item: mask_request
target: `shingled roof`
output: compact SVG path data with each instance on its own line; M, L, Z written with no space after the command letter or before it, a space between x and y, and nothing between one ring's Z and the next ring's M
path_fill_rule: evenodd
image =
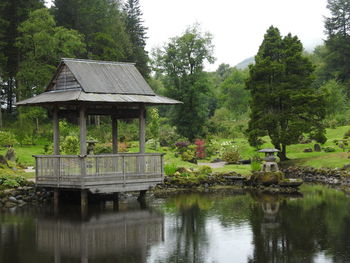
M37 105L78 101L83 102L114 103L135 103L158 104L179 104L179 101L156 95L136 68L134 64L130 63L126 63L99 61L76 59L68 59L64 58L61 62L55 74L46 89L44 93L19 102L15 105Z

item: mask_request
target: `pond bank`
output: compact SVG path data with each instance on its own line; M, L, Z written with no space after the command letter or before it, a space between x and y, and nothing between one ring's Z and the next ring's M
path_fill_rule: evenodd
M165 177L164 183L158 185L149 192L151 196L163 196L191 191L202 192L212 192L225 190L238 192L245 191L255 191L276 194L291 194L298 193L299 189L290 187L282 187L275 185L270 186L252 185L247 178L235 172L227 173L213 173L207 176L198 178L195 180L191 177L183 177L169 176ZM298 178L302 179L307 183L312 183L323 184L338 188L350 194L350 171L346 170L322 168L319 169L310 167L290 167L281 170L285 173L286 178ZM29 204L34 206L43 205L52 201L53 191L48 189L38 188L32 183L27 186L20 187L13 189L8 189L0 191L0 208L6 209ZM120 200L134 198L136 195L129 193L120 194Z

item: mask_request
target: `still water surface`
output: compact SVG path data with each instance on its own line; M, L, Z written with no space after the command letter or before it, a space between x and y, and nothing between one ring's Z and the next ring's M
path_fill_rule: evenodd
M321 186L303 186L301 195L292 196L272 195L253 192L242 192L235 190L227 190L214 193L193 194L179 194L170 197L152 199L147 203L147 207L141 206L135 201L121 202L117 208L108 203L91 206L87 215L83 217L79 212L79 207L66 205L58 210L22 208L0 213L0 263L93 262L100 263L119 262L135 263L148 262L181 262L185 263L198 262L218 263L233 262L257 262L261 263L276 262L350 262L350 199L341 192Z

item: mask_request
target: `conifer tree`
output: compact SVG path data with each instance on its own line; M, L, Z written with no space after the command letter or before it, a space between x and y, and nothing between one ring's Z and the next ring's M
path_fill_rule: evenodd
M55 0L53 10L58 25L63 26L67 28L76 30L84 35L87 48L87 52L86 57L94 59L101 60L122 61L126 61L132 52L130 47L131 45L129 37L127 33L120 5L118 1L104 0Z
M6 98L8 111L12 111L13 102L18 84L16 77L19 68L20 54L18 49L15 44L19 35L18 28L19 25L28 18L29 13L34 10L43 7L43 0L2 0L0 4L0 51L0 60L2 55L3 63L0 63L3 65L0 70L1 76L1 85Z
M350 0L328 0L327 8L330 10L331 16L325 19L325 27L327 35L327 40L325 41L328 52L326 59L326 71L330 72L336 79L344 83L349 84L350 82ZM347 92L349 97L350 93L350 88L348 88Z
M249 126L247 131L250 144L257 147L261 141L260 137L268 135L275 148L280 150L279 156L281 160L287 160L286 149L287 145L295 144L303 133L309 133L311 137L324 144L326 139L324 135L325 130L322 125L322 121L325 117L325 107L324 96L316 88L312 86L314 68L310 61L302 54L303 48L301 43L296 36L289 34L286 37L282 38L278 29L271 26L267 31L263 41L255 58L256 64L250 66L250 75L246 84L251 94L252 100L250 105L251 111Z
M149 59L147 51L145 50L146 42L146 32L147 28L143 26L142 13L139 2L139 0L127 0L124 5L124 10L126 18L126 28L130 38L132 45L132 53L128 60L136 63L136 66L144 77L148 78L150 71L148 64Z

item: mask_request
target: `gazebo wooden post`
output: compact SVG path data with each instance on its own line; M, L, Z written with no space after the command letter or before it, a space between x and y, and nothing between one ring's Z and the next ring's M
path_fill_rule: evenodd
M118 121L116 117L112 115L112 140L113 154L117 154L118 152Z
M86 139L87 135L86 118L86 107L85 105L81 105L79 111L80 136L80 147L81 167L81 188L82 186L81 195L81 207L82 211L85 211L87 207L88 203L87 198L88 198L87 191L84 187L84 182L86 175L86 164L87 146Z
M60 153L60 142L59 137L60 139L59 130L59 108L56 106L54 106L53 111L53 135L54 151L54 155L59 155ZM59 157L57 157L54 161L54 173L57 180L57 184L58 184L59 170L59 166L60 162L59 161ZM54 189L54 204L55 208L57 208L59 201L59 188L57 187L55 188Z
M140 108L139 123L139 152L141 153L145 153L145 130L146 126L145 115L145 106L144 104L140 104Z
M59 114L58 112L59 110L57 106L56 105L53 109L53 131L54 149L54 155L59 155L60 153L60 147L59 132Z
M145 152L145 137L146 121L145 110L145 106L144 104L140 104L139 126L139 152L142 154L146 153ZM145 160L144 155L142 155L138 158L140 158L140 164L139 162L140 168L140 173L143 177L145 173ZM140 200L144 199L144 198L146 191L140 191L140 194L138 200Z

